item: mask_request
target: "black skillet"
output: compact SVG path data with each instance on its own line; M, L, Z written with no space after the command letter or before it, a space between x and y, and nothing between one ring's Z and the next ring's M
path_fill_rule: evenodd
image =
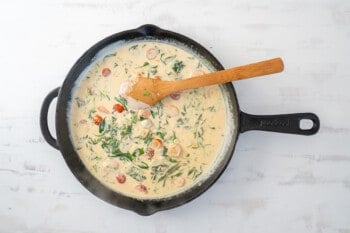
M217 70L225 69L212 54L198 43L180 34L165 30L153 25L144 25L135 29L117 33L104 39L93 46L83 54L70 70L62 86L55 89L47 95L42 105L40 117L40 124L42 133L46 141L56 149L60 150L67 164L72 172L81 183L85 187L96 196L114 205L134 211L141 215L150 215L158 211L173 208L184 204L197 197L213 185L223 172L227 166L232 156L239 133L251 130L259 130L293 134L308 135L314 134L318 131L320 124L318 117L312 113L303 113L276 115L269 115L259 116L247 114L240 111L235 91L231 83L223 85L224 89L228 92L228 96L227 100L233 117L232 120L236 126L229 140L229 145L225 152L221 161L214 171L202 181L200 185L196 185L189 189L176 195L167 198L140 200L117 193L108 188L98 181L86 168L75 151L69 136L69 132L67 116L72 94L74 83L85 68L93 62L97 53L107 46L118 41L141 39L171 40L181 43L199 54L209 61ZM56 140L51 134L48 128L47 116L49 107L52 101L57 96L56 119ZM313 124L311 128L307 129L302 129L299 122L304 119L311 120Z

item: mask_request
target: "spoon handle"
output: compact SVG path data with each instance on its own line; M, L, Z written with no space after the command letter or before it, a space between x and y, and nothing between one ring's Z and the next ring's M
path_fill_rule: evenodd
M201 87L206 86L217 84L225 83L233 81L240 80L271 74L277 73L283 71L284 67L283 62L281 58L272 59L246 65L228 69L206 74L199 76L182 80L174 81L171 86L172 86L172 92Z

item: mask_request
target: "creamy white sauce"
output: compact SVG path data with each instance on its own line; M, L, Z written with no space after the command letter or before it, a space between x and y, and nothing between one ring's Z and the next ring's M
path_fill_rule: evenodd
M173 80L187 78L210 72L214 69L197 55L179 46L158 41L135 41L115 46L104 51L102 58L96 60L82 75L77 84L70 110L69 120L70 124L71 136L75 149L85 165L93 175L108 187L123 194L141 199L160 198L174 195L199 183L212 172L220 161L219 155L227 149L228 140L224 137L231 134L234 126L228 118L232 117L229 110L230 106L225 105L225 97L219 85L184 91L166 98L156 105L151 107L134 103L129 99L125 100L118 92L123 83L130 82L140 74L154 78L159 77L165 80Z

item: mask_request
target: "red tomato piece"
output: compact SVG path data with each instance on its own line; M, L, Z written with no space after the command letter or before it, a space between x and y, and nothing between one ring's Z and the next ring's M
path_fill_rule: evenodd
M142 184L138 184L136 187L136 189L142 192L147 193L147 187L146 186Z
M147 157L152 158L154 156L155 152L155 150L151 148L148 148L145 154Z
M118 174L116 177L117 181L122 184L125 183L126 179L126 176L123 174Z
M113 109L119 113L121 113L125 110L123 106L124 105L118 104L114 104Z
M102 71L102 75L103 77L107 77L111 74L111 70L108 68L104 68Z
M103 118L99 115L95 115L93 118L93 120L94 124L98 125L102 122Z

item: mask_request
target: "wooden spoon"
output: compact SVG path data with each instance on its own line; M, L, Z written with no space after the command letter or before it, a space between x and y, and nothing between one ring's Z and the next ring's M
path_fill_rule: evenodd
M136 81L132 84L126 92L126 95L149 105L153 105L160 101L160 100L174 92L206 86L234 81L281 72L284 68L283 61L279 58L275 58L273 59L267 60L242 66L219 71L181 80L171 81L165 81L160 79L150 78L139 76Z

